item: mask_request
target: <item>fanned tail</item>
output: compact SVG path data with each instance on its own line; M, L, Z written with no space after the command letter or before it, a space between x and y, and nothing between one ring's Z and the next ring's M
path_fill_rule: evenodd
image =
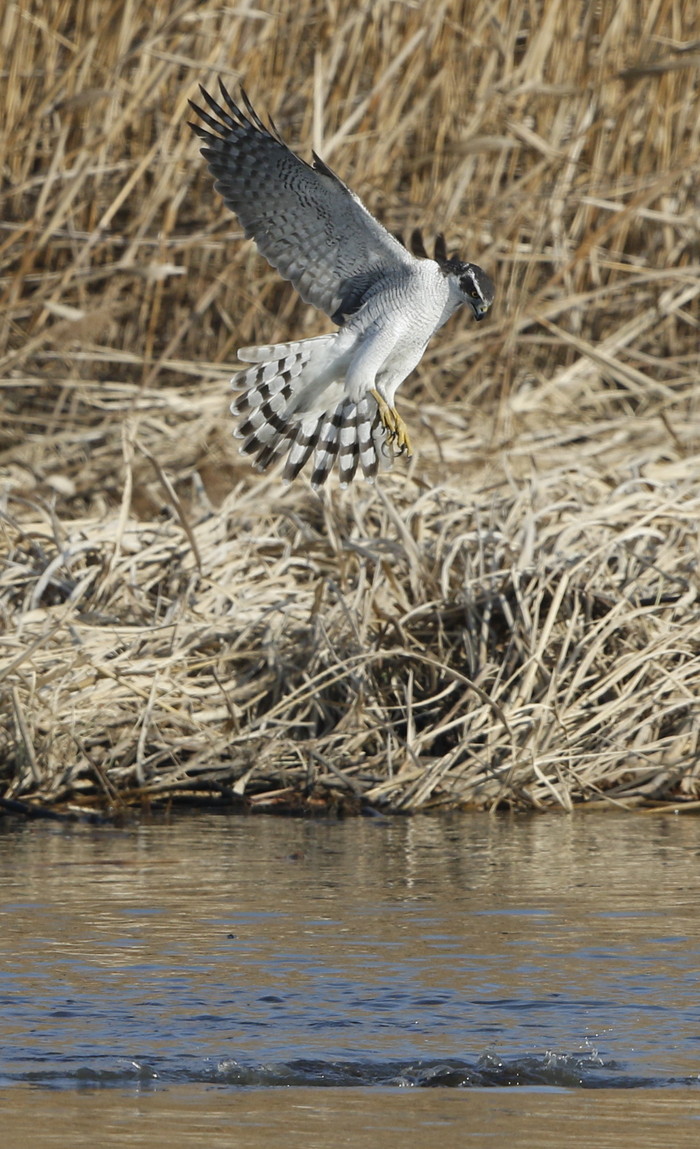
M238 353L241 360L255 365L235 376L231 384L242 393L231 404L232 414L244 417L234 433L243 440L241 451L253 457L255 468L262 471L287 454L283 477L289 482L312 460L311 484L317 488L325 483L336 461L341 485L346 487L359 471L371 481L380 469L391 465L392 455L374 398L367 394L357 402L343 398L343 381L328 376L330 335L302 341L240 349Z

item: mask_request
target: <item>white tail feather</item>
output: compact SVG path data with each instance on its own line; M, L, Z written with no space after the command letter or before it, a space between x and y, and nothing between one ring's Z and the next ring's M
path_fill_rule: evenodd
M243 439L242 452L254 456L257 469L264 469L287 453L284 479L291 480L313 458L312 485L319 487L325 482L337 459L340 484L347 485L359 469L366 478L373 479L379 469L391 465L391 451L386 445L386 431L381 423L375 399L365 394L357 403L346 397L342 365L333 355L335 335L331 334L302 341L243 348L237 352L241 361L255 365L238 373L232 380L233 389L242 393L231 403L232 414L243 418L234 435Z

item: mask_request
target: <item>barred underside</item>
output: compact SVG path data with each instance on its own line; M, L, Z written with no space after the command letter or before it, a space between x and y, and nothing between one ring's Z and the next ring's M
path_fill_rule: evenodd
M341 485L346 486L358 472L371 481L379 470L391 466L392 455L374 398L366 394L357 403L347 398L323 412L323 390L310 412L305 409L305 398L313 388L315 369L312 361L322 338L298 342L245 348L237 352L243 361L256 364L232 378L233 389L241 392L231 405L232 414L243 418L233 434L243 440L241 451L253 457L255 469L264 470L287 454L283 477L288 481L294 479L308 462L312 461L311 484L317 488L325 483L336 461Z

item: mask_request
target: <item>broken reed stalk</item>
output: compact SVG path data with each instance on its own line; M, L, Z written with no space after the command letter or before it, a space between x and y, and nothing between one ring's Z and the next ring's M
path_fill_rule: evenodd
M108 19L98 1L30 3L5 14L0 237L1 542L0 767L5 800L118 804L153 795L220 793L256 808L371 804L402 811L457 805L571 808L575 802L691 801L698 789L698 350L700 278L696 201L700 162L698 17L679 0L644 8L628 0L587 9L546 0L525 10L506 4L372 5L271 4L266 11L193 2L114 7ZM284 491L275 475L255 477L229 438L227 382L237 346L329 329L254 253L216 197L185 122L187 97L219 75L234 89L239 79L293 147L321 152L393 231L446 231L452 249L488 268L499 286L493 316L478 328L458 317L440 335L403 391L420 452L373 489L360 485L320 500L302 484Z

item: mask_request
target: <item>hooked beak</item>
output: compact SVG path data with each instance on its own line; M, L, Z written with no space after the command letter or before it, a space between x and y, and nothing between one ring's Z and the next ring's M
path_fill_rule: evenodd
M468 301L477 322L479 322L485 318L489 310L489 305L480 300L473 300L471 299Z

